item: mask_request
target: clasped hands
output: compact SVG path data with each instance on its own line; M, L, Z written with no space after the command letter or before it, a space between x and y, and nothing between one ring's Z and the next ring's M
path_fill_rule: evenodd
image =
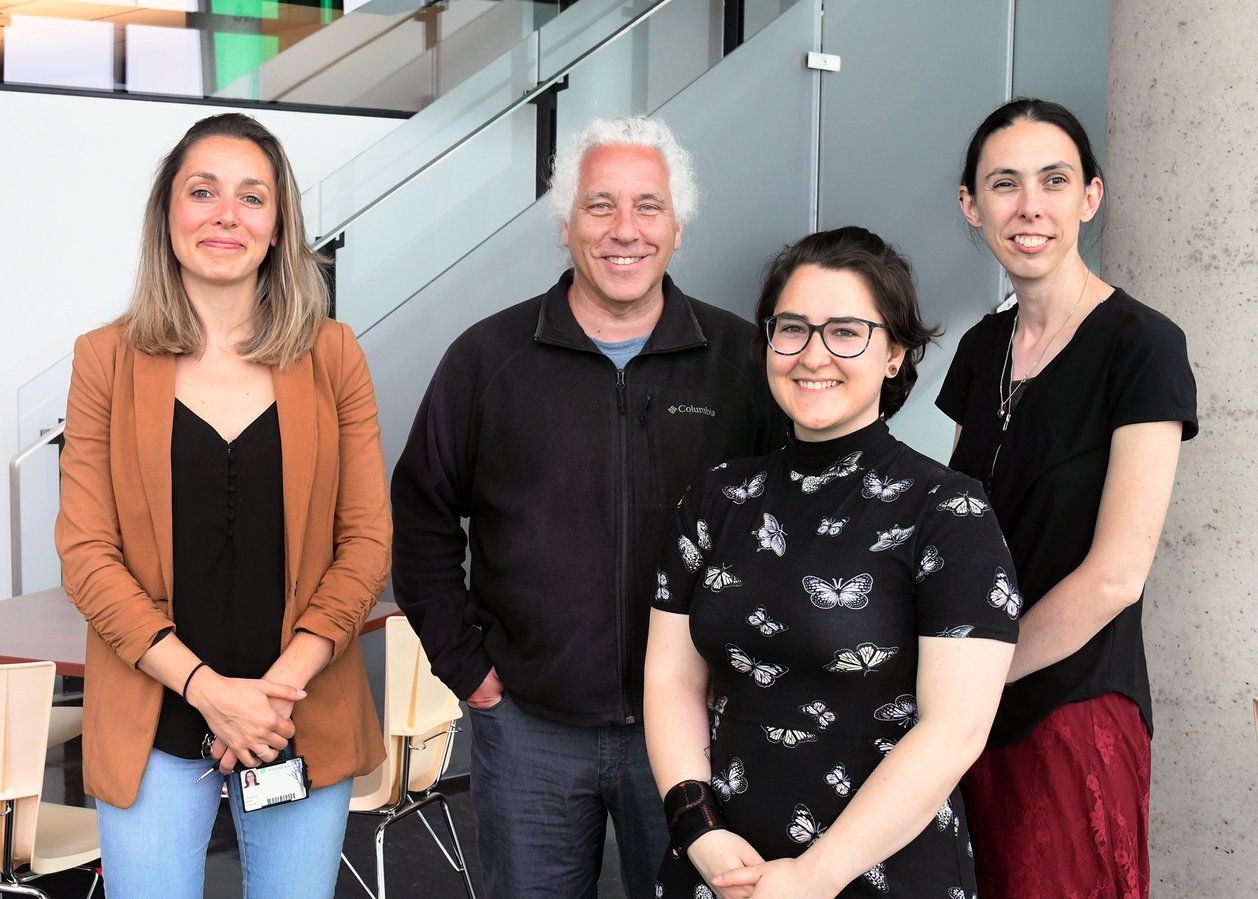
M275 760L295 734L295 727L291 719L294 704L306 696L306 691L267 679L231 678L206 670L190 682L187 699L203 716L215 738L210 752L223 774L231 773L238 761L249 768Z
M813 855L806 854L797 858L785 858L766 862L745 839L727 830L713 830L700 836L687 850L691 862L721 899L832 899L840 891L819 876Z

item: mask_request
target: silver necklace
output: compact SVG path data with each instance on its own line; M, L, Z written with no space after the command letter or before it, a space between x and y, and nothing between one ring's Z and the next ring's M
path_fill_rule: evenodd
M998 383L998 395L1000 402L998 416L1003 419L1002 432L1008 428L1016 398L1031 378L1035 375L1049 350L1068 324L1072 319L1080 304L1090 280L1090 269L1085 269L1087 273L1083 287L1065 320L1048 341L1033 365L1021 379L1013 384L1011 363L1013 342L1019 319L1019 313L1015 309L1015 317L1008 344L1006 354ZM1009 373L1009 390L1005 392L1005 372Z

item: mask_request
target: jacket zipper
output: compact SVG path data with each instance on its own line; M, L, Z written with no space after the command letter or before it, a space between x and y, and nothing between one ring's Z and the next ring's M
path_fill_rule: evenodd
M646 394L642 409L639 415L639 421L642 428L646 430L648 458L648 470L650 474L650 487L653 493L657 488L656 457L654 443L654 430L650 425L648 415L653 399L652 394Z
M629 440L626 401L625 369L619 368L617 372L616 386L619 417L619 450L621 493L620 502L620 524L617 583L617 626L618 636L617 647L622 709L622 719L625 724L635 724L637 719L629 712L631 707L625 686L627 678L628 636L626 623L627 595L630 572L628 563L631 520L631 492L628 445Z

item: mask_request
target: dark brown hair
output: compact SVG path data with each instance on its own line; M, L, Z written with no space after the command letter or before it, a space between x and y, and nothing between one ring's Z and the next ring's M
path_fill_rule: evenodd
M928 325L922 320L911 266L908 259L876 234L855 225L810 234L785 248L767 265L755 313L759 328L753 346L756 356L763 361L768 347L763 321L773 314L784 288L795 271L806 265L815 265L829 270L853 272L862 278L872 293L879 314L887 325L890 340L906 348L904 360L895 377L884 379L880 397L880 413L888 420L902 407L917 379L916 367L923 357L926 345L942 332L938 326Z
M1076 116L1063 106L1055 102L1026 97L1013 99L995 110L980 124L969 141L961 175L961 183L973 196L977 188L977 166L984 145L993 134L1020 121L1044 123L1057 127L1071 139L1079 153L1085 185L1098 177L1104 180L1101 168L1086 132Z

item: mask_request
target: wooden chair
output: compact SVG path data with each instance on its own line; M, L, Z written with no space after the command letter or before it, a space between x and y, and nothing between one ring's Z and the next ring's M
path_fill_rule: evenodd
M0 800L4 805L3 867L0 871L0 892L50 899L46 893L28 882L39 876L80 867L100 857L100 843L95 810L40 802L48 742L55 669L53 661L0 665ZM94 875L88 897L94 893L99 877Z
M381 817L375 836L376 872L376 891L374 895L344 855L342 859L368 893L378 899L386 899L384 840L389 826L416 813L453 869L460 874L469 899L476 897L446 798L437 789L449 761L458 719L463 716L456 696L435 677L417 636L406 619L397 615L386 622L386 665L383 733L388 756L382 765L370 774L355 778L350 812ZM440 807L451 844L448 849L421 811L432 803Z

